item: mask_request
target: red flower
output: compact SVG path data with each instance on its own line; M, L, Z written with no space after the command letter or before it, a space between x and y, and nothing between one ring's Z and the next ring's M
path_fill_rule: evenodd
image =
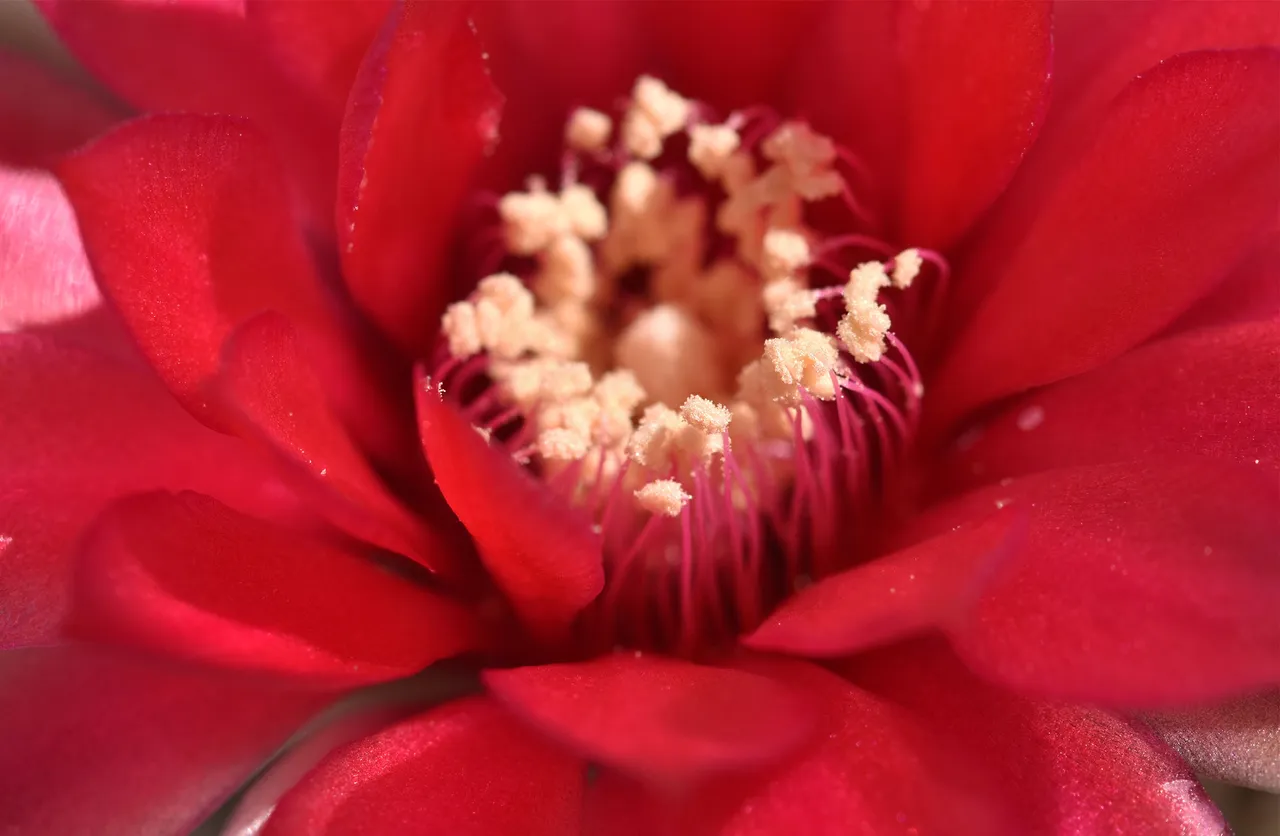
M1189 767L1151 728L1219 774L1273 787L1280 659L1280 508L1276 209L1280 198L1280 19L1263 3L1116 7L1109 4L408 4L229 3L44 2L44 14L77 57L114 93L148 115L119 126L55 165L105 305L98 310L64 201L46 174L9 170L3 224L5 386L0 391L3 596L0 606L0 822L18 832L183 833L218 805L313 712L349 689L410 677L440 661L458 685L436 694L353 716L292 751L246 797L241 833L725 833L1174 833L1223 827ZM606 144L571 132L560 181L496 203L482 196L556 173L564 119L582 105L614 114ZM22 135L23 163L54 158L110 116L92 118ZM1270 729L1269 744L1223 749L1223 718ZM1138 715L1250 696L1244 703L1139 721ZM48 115L63 99L4 104ZM660 391L669 408L635 411Z

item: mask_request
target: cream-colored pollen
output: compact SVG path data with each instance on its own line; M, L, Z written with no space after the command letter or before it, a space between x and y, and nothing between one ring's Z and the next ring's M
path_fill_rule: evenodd
M728 427L732 416L728 408L720 404L697 395L691 395L685 401L681 408L681 417L689 424L706 433L723 433Z
M919 250L915 248L910 248L899 253L894 257L891 279L893 286L899 289L908 288L919 274L923 265L923 260Z
M652 481L634 492L641 508L651 513L674 517L678 516L691 498L678 481L668 479Z
M793 277L810 263L811 255L809 243L804 235L793 229L770 229L765 234L763 240L763 262L761 266L767 283Z
M839 254L822 247L808 204L847 191L836 145L801 122L783 122L755 145L755 117L744 112L719 125L701 122L705 111L652 77L640 77L618 123L600 111L580 107L567 120L563 139L570 154L558 192L536 177L497 203L507 253L537 264L527 282L506 272L485 277L468 299L449 306L442 319L442 334L455 361L487 353L489 376L502 407L519 409L525 422L517 434L495 437L522 465L537 455L541 474L599 513L615 487L633 494L640 509L677 518L700 490L726 491L737 508L749 508L771 480L784 488L797 467L786 457L787 444L815 436L814 400L832 400L855 372L842 350L861 364L881 358L891 322L878 296L884 288L906 288L921 273L921 252L907 248L888 261L858 264L842 289L844 312L832 335L826 309L837 290L814 284ZM732 462L733 455L753 450L766 458L765 474ZM688 140L686 161L662 155L668 140L680 133ZM596 176L602 168L617 169L611 185L603 187Z
M642 159L654 159L661 154L664 140L685 126L691 112L691 103L658 80L648 76L640 76L633 89L631 105L626 114L622 126L623 141L630 153Z
M609 116L597 110L586 108L578 108L571 115L566 126L565 139L568 146L574 150L587 153L596 153L604 150L608 145L613 123Z
M713 181L719 179L726 169L730 160L741 145L738 132L728 125L694 125L689 130L688 159L704 178Z

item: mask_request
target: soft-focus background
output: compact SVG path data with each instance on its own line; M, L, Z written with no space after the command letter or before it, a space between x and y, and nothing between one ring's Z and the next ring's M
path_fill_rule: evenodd
M16 50L54 64L71 71L78 71L69 55L58 44L27 0L0 0L0 49ZM1224 810L1238 836L1280 836L1280 797L1229 786L1209 783L1207 788ZM282 0L282 2L306 2L306 0ZM0 78L0 86L6 82Z

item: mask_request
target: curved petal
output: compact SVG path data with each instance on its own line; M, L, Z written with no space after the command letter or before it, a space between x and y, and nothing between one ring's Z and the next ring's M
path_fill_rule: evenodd
M678 786L713 773L749 769L774 762L801 746L813 730L813 711L803 694L765 677L730 669L705 666L638 652L603 656L587 662L484 671L483 680L495 696L519 716L590 759L646 779Z
M1229 276L1171 326L1168 333L1178 333L1204 327L1280 320L1280 231L1273 234Z
M479 625L467 608L432 592L367 556L307 534L243 516L204 495L152 493L121 500L104 513L87 539L78 572L72 622L76 632L232 667L298 676L325 685L363 684L412 674L438 660L474 649L481 641Z
M601 536L592 530L589 521L519 469L509 457L488 444L453 406L440 399L428 378L420 378L416 391L423 447L439 487L449 505L477 543L483 565L520 615L534 631L551 638L563 633L577 614L601 592L604 582Z
M305 202L308 220L330 231L336 178L337 144L342 101L334 103L331 91L313 89L302 76L284 65L263 30L247 21L245 0L167 3L102 0L86 3L69 0L38 0L37 6L65 44L95 77L142 111L219 113L249 118L265 132L288 167L296 189ZM287 190L278 199L287 202Z
M10 165L50 167L62 156L105 130L124 116L120 109L63 77L45 65L0 49L0 77L6 80L0 88L0 161Z
M871 171L878 173L877 182L857 185L879 190L879 202L889 210L892 233L908 244L941 247L952 244L999 194L1035 138L1046 105L1051 52L1049 2L964 2L924 4L832 3L811 42L803 45L797 82L798 110L859 154Z
M4 497L0 518L0 646L51 641L66 610L70 554L83 528L109 501L135 491L190 488L210 494L241 510L263 515L292 513L292 497L282 489L271 468L238 440L212 432L190 417L146 369L30 335L0 335L0 438L0 496Z
M433 710L334 752L280 801L263 830L264 836L355 836L428 828L430 832L551 836L579 831L584 764L533 736L490 700L476 696Z
M947 622L974 603L982 587L1016 547L1024 533L1015 514L998 512L988 520L960 528L822 580L791 597L756 630L742 641L749 648L821 658L844 656L907 637L915 633Z
M366 56L354 85L342 128L337 226L344 277L357 303L403 347L422 357L438 330L438 318L454 294L447 267L458 213L474 174L496 137L502 100L489 78L485 58L460 3L402 3Z
M977 256L965 270L993 275L993 287L948 354L931 393L932 420L939 425L984 402L1094 368L1161 329L1223 277L1257 243L1265 227L1273 223L1280 190L1280 111L1273 106L1280 83L1280 51L1192 53L1167 61L1129 86L1111 107L1101 126L1078 140L1088 143L1043 193L1015 236L1011 226L989 233L984 259Z
M327 698L321 695L286 690L254 680L187 667L168 667L154 661L79 646L8 651L0 656L0 784L0 828L13 833L184 836L256 770Z
M991 775L1016 824L1012 833L1102 835L1121 833L1148 836L1181 836L1185 834L1220 834L1226 832L1222 817L1185 764L1148 729L1097 709L1030 699L983 683L958 664L952 655L933 643L913 643L860 657L848 666L854 682L911 711L935 747L953 747L965 754L969 771Z
M0 277L0 331L13 331L26 327L50 324L90 311L100 304L101 298L88 266L78 233L74 215L56 180L43 172L0 168Z
M811 744L781 765L761 775L702 783L695 791L681 795L664 794L607 772L587 790L587 834L626 834L677 833L688 836L746 836L750 834L798 833L832 836L849 834L916 833L925 836L1009 836L1033 831L1015 829L1006 814L1002 791L973 770L965 755L935 743L928 730L902 709L816 666L803 663L758 660L748 666L806 694L815 705L817 728Z
M949 626L948 635L962 658L978 672L1016 688L1134 708L1155 708L1225 697L1280 683L1280 625L1273 615L1280 606L1280 564L1274 558L1280 536L1280 481L1274 468L1195 462L1174 465L1136 464L1103 465L1050 472L976 492L957 502L945 516L983 513L997 503L1023 509L1029 516L1027 545L1007 563L1005 571L988 586L970 616Z
M236 411L232 421L242 435L259 438L287 461L299 491L314 498L334 523L352 534L384 548L407 555L433 569L446 571L456 564L450 547L403 507L389 493L326 404L319 380L303 359L296 332L287 319L270 311L245 323L229 337L224 347L219 385L228 409Z
M268 147L245 123L230 118L180 115L146 117L124 125L64 162L58 172L76 213L86 249L101 286L126 321L150 361L182 402L200 418L219 424L218 404L211 403L206 387L216 371L222 340L237 323L265 309L276 309L303 323L320 327L324 317L319 281L282 193L283 184Z
M1275 384L1280 363L1280 321L1197 330L1145 345L1091 372L1017 398L952 451L942 471L933 477L940 492L1061 467L1192 454L1264 467L1280 467L1280 392Z
M1198 773L1214 780L1250 787L1272 793L1280 793L1280 692L1273 691L1206 708L1150 715L1145 718Z

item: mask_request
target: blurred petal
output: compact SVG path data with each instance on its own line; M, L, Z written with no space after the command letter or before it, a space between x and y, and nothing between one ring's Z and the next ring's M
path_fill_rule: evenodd
M983 683L963 669L948 652L932 643L905 644L854 660L848 667L855 682L907 709L920 722L935 747L953 747L966 755L970 772L989 774L998 784L1001 802L1012 807L1016 834L1072 834L1076 836L1106 836L1119 833L1147 836L1219 835L1227 831L1220 814L1185 764L1147 729L1097 709L1033 700Z
M1145 718L1198 773L1212 779L1250 787L1272 793L1280 793L1280 693L1275 691L1205 708L1152 715Z
M490 700L474 696L428 712L334 752L279 802L264 828L264 836L354 836L401 831L412 822L441 834L525 834L529 836L554 836L577 832L580 824L584 764L530 734Z
M0 168L0 277L0 331L15 331L26 327L50 324L87 312L100 304L101 298L86 261L72 210L54 176L42 172Z
M27 335L0 335L0 438L0 496L5 497L0 516L0 646L51 641L65 612L71 552L85 525L111 500L135 491L189 488L210 494L240 510L261 514L290 513L293 499L282 490L270 467L238 440L212 432L191 418L145 368L60 345L47 338Z
M1280 682L1280 624L1273 615L1280 606L1280 563L1274 559L1280 536L1280 482L1273 468L1196 462L1174 465L1126 463L1053 471L977 492L957 501L943 517L986 513L996 504L1008 505L1029 515L1027 544L987 588L971 615L947 630L960 656L975 670L1017 689L1134 708L1154 708L1227 697Z
M1280 233L1275 233L1222 282L1171 326L1168 333L1176 333L1206 326L1239 324L1248 322L1280 320Z
M295 692L240 677L193 668L173 667L112 652L73 647L9 651L0 655L0 790L0 829L13 833L184 836L219 805L327 699L321 695Z
M366 57L355 82L342 128L337 228L344 276L357 303L400 345L419 357L435 336L440 315L456 291L448 272L450 249L460 209L477 167L496 138L502 100L489 78L485 58L460 4L449 2L401 4Z
M821 658L842 656L898 640L952 619L974 602L982 587L1012 550L1020 547L1021 529L1014 514L1000 513L985 521L965 526L817 582L787 600L743 641L751 648Z
M1063 467L1126 460L1142 460L1181 455L1194 455L1266 467L1280 467L1280 390L1276 385L1280 361L1280 322L1273 321L1199 330L1159 340L1135 350L1095 370L1014 399L955 450L935 479L942 491Z
M0 50L0 77L6 80L0 88L0 162L17 166L50 167L62 156L108 128L124 115L116 107L66 79L56 71L21 55Z
M423 447L439 487L449 505L476 541L484 566L530 628L551 638L563 634L576 614L599 594L604 584L601 537L591 529L590 520L518 468L509 455L490 446L452 405L441 400L430 381L422 378L416 388Z
M714 773L764 766L795 750L813 730L813 713L803 694L762 676L636 652L608 655L585 662L486 671L482 677L494 695L519 716L587 758L656 782L678 785Z
M326 685L362 684L413 674L437 660L476 648L481 636L477 622L467 608L436 594L367 556L315 537L239 514L200 494L151 493L128 498L113 505L95 525L79 567L73 623L78 634L122 642L225 666L297 676Z
M1040 197L1034 213L989 227L983 244L986 261L978 258L966 270L993 275L992 288L948 355L931 394L932 419L939 425L982 403L1099 366L1164 327L1218 281L1256 245L1265 226L1273 223L1280 189L1280 110L1273 105L1280 86L1280 51L1192 53L1166 62L1129 86L1114 102L1100 128L1078 138L1078 153Z

